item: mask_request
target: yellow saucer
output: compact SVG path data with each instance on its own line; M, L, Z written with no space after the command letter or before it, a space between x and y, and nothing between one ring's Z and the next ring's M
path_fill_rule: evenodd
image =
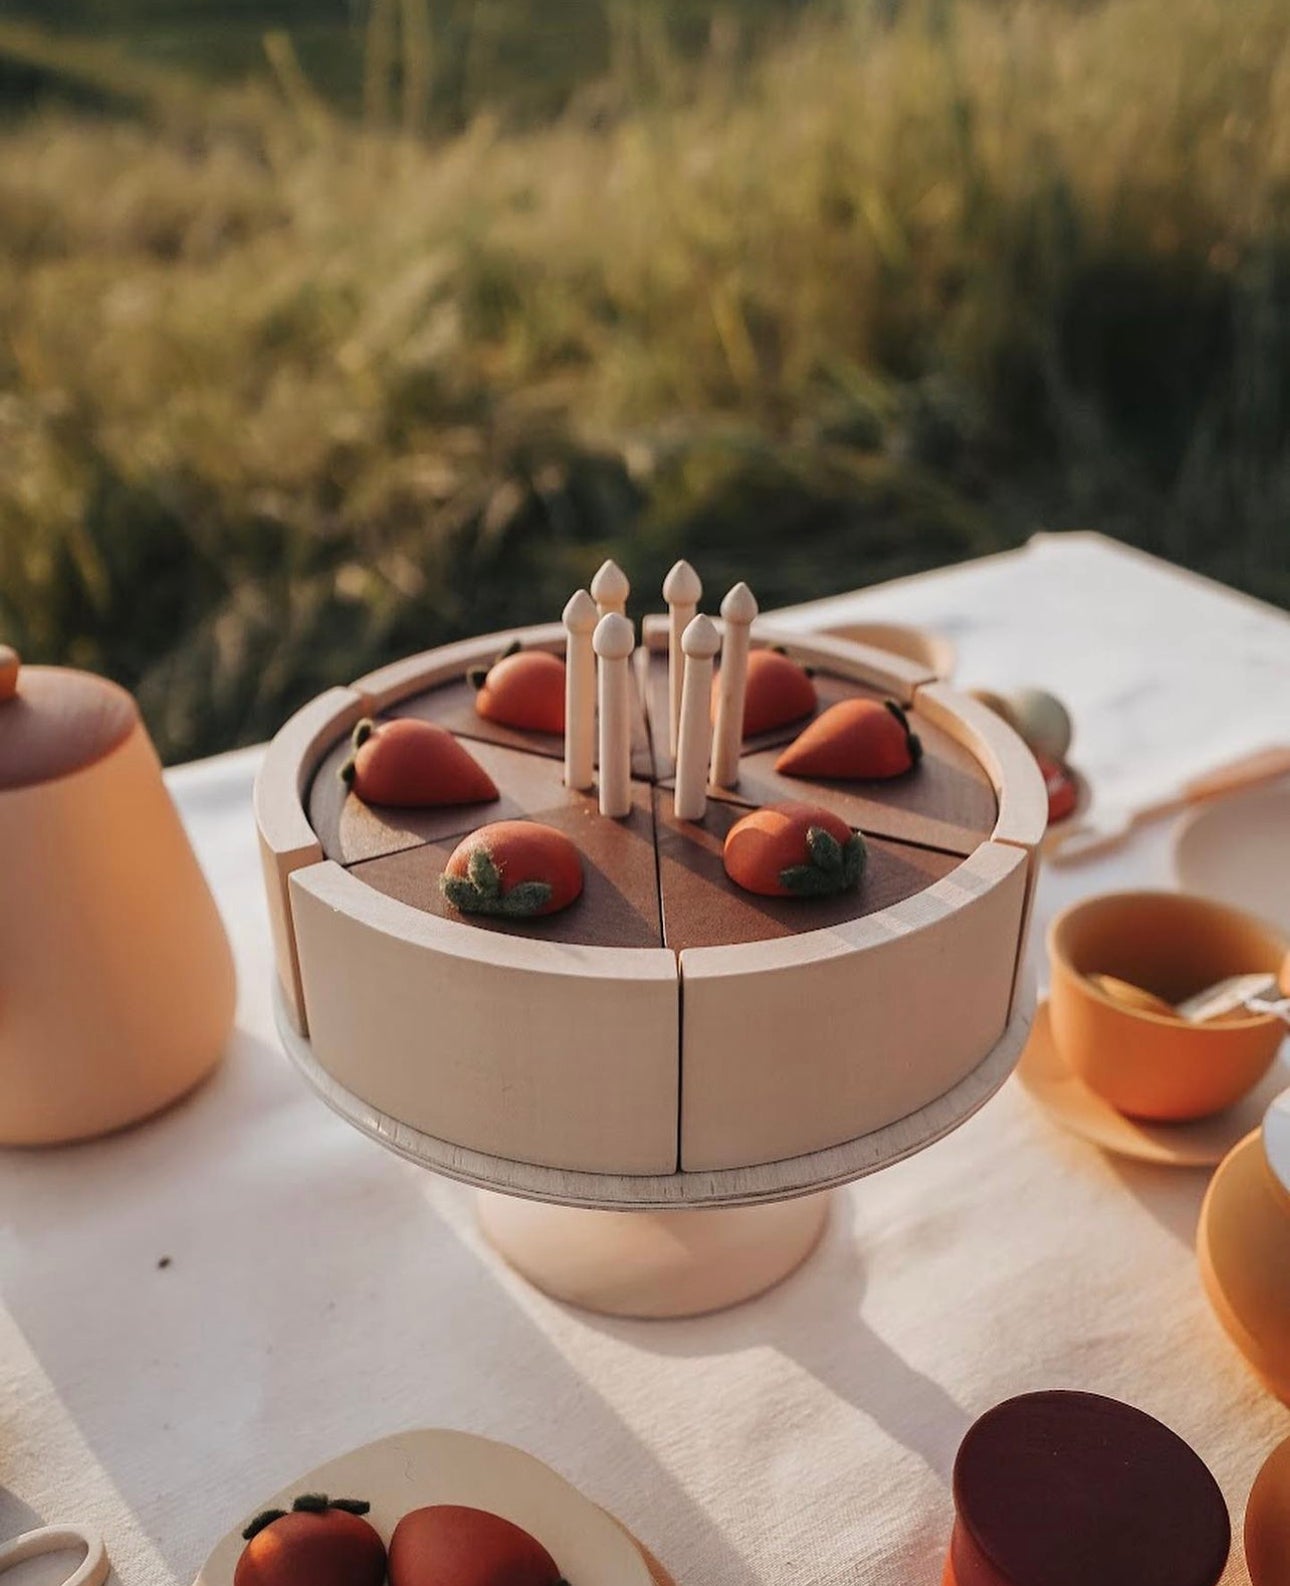
M1071 1069L1052 1038L1047 1001L1039 1004L1030 1037L1016 1072L1026 1089L1064 1128L1108 1151L1156 1164L1188 1168L1216 1166L1243 1137L1259 1125L1271 1101L1290 1084L1290 1079L1280 1059L1258 1087L1234 1106L1208 1118L1182 1123L1158 1123L1127 1118L1091 1091Z

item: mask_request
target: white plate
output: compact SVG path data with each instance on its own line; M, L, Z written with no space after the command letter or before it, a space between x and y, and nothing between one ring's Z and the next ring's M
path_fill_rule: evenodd
M540 1461L511 1446L459 1431L429 1429L402 1433L374 1442L322 1465L257 1505L219 1542L197 1578L195 1586L231 1586L237 1561L245 1545L240 1532L258 1511L273 1507L289 1509L295 1496L311 1492L368 1500L372 1506L368 1519L387 1543L400 1517L426 1504L453 1503L489 1510L519 1525L541 1542L574 1586L653 1586L650 1571L626 1532L606 1513Z
M1263 918L1290 935L1290 784L1282 783L1221 799L1201 807L1181 824L1174 841L1174 868L1182 888L1209 896Z

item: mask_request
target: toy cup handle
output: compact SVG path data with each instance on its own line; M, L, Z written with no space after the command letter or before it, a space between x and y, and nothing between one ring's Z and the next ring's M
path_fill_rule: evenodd
M86 1557L75 1571L64 1581L64 1586L102 1586L109 1572L109 1562L102 1539L97 1534L76 1526L47 1526L23 1534L0 1546L0 1576L28 1560L61 1551L82 1548L86 1549Z

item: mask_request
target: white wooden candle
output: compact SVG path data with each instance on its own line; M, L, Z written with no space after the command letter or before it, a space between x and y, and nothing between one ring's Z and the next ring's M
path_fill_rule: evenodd
M613 560L609 559L604 562L594 576L590 586L590 591L597 604L598 612L601 617L612 612L625 616L627 599L630 592L630 584L624 573Z
M602 815L618 818L625 817L631 810L630 762L630 658L634 649L634 629L626 617L619 612L608 612L599 619L593 634L594 651L598 658L599 736L599 807Z
M572 789L590 789L594 781L596 690L596 661L592 637L597 621L596 604L585 589L578 589L563 610L563 621L567 634L564 781Z
M682 697L682 713L678 743L674 808L679 819L700 820L705 812L709 757L711 745L711 691L714 659L721 646L720 634L711 619L701 613L689 623L681 640L685 659Z
M725 626L712 754L711 782L716 786L731 789L738 781L741 751L751 624L758 613L758 605L748 585L740 581L726 594L720 609Z
M677 753L681 714L681 700L684 665L682 635L697 613L698 602L702 594L702 583L692 566L686 560L678 560L667 575L662 590L669 612L668 672L669 676L670 751L674 760Z

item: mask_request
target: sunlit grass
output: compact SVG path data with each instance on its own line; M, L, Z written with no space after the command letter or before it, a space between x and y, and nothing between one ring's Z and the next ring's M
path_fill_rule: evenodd
M138 687L165 748L178 755L264 735L299 698L393 653L495 622L552 615L608 548L653 580L680 548L695 549L716 577L746 572L766 599L803 597L1014 541L1037 526L1104 526L1290 604L1290 378L1290 10L1277 0L1107 0L1088 8L941 1L885 25L865 6L853 21L803 27L748 68L720 49L685 69L656 54L646 95L616 81L546 128L510 135L486 118L437 145L361 130L300 91L161 104L141 120L39 116L0 137L0 628L31 652L106 668Z

